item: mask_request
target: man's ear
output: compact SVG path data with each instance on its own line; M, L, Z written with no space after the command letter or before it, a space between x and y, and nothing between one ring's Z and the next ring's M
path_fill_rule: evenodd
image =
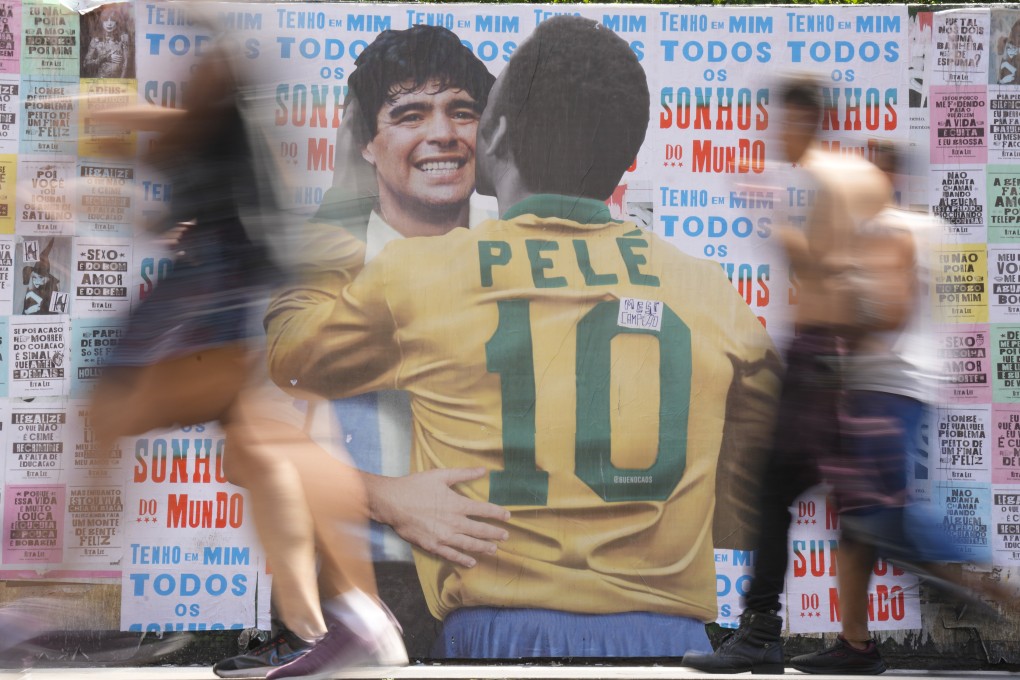
M500 115L490 134L486 135L483 141L484 144L483 153L491 157L506 157L509 153L509 126L508 121L505 115Z
M374 154L371 148L371 141L361 149L361 155L364 160L374 167L375 163Z

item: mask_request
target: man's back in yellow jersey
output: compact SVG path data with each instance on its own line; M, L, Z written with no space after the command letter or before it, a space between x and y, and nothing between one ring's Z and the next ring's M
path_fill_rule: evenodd
M310 334L275 344L270 358L275 381L335 397L396 387L410 393L413 419L412 471L481 468L489 474L456 486L467 498L508 507L507 540L469 569L416 550L416 564L430 610L445 623L439 641L446 656L504 658L515 656L679 656L693 649L710 649L701 622L716 619L713 544L748 548L739 511L713 526L714 511L746 510L751 496L739 485L717 485L718 469L730 479L753 480L756 452L768 445L778 362L766 332L715 263L692 258L650 233L610 219L604 202L635 158L648 126L650 100L644 72L628 43L591 20L562 16L544 21L516 51L491 91L478 127L476 170L478 192L496 196L503 219L441 236L392 242L346 287Z
M726 419L758 420L739 442L750 450L767 439L770 410L745 404L740 413L726 413L735 374L741 380L740 391L767 403L777 386L774 370L733 371L764 360L772 347L763 328L715 263L686 256L669 244L628 224L610 222L604 204L584 199L536 195L518 206L507 219L437 237L393 243L346 289L317 335L273 357L276 380L333 397L386 388L404 389L411 393L414 421L413 469L487 467L491 475L459 489L469 497L508 506L510 537L495 556L480 558L475 569L456 568L429 554L415 553L430 608L439 619L452 609L470 605L535 606L582 612L654 611L714 620L716 613L711 529L720 449Z

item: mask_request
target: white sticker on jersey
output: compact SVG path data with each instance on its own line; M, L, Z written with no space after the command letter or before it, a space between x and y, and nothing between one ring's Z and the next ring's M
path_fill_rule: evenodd
M657 331L661 330L663 305L662 301L653 301L630 298L621 298L618 317L618 326L623 327Z

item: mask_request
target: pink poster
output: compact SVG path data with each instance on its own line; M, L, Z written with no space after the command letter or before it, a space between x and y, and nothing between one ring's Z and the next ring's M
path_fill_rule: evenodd
M968 86L964 87L933 87L931 95L931 115L930 138L931 160L932 164L987 162L987 94L985 86Z
M21 5L21 0L0 0L0 73L19 73L20 68L21 34L21 22L22 18Z
M991 480L993 484L1020 484L1020 404L995 404L992 408L992 419L993 423Z
M937 334L937 353L945 380L940 386L940 402L961 403L990 403L992 399L991 380L990 376L991 362L989 351L989 328L987 324L954 324L942 326Z
M4 501L3 565L44 564L61 564L62 560L65 495L65 487L61 485L33 485L29 486L7 486Z

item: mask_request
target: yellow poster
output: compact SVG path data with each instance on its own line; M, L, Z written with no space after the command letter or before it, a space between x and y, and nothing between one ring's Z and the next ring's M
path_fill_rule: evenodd
M17 154L0 154L0 233L7 234L13 234L15 229L15 221L17 158Z
M82 96L79 107L79 128L78 155L87 158L124 158L133 157L135 152L136 136L135 131L101 122L96 119L96 114L107 109L124 107L132 105L136 102L137 81L130 79L89 79L83 78L80 82L80 91Z
M987 258L985 244L962 244L956 246L939 248L936 254L934 277L933 301L938 318L945 322L968 323L988 322L987 270Z

